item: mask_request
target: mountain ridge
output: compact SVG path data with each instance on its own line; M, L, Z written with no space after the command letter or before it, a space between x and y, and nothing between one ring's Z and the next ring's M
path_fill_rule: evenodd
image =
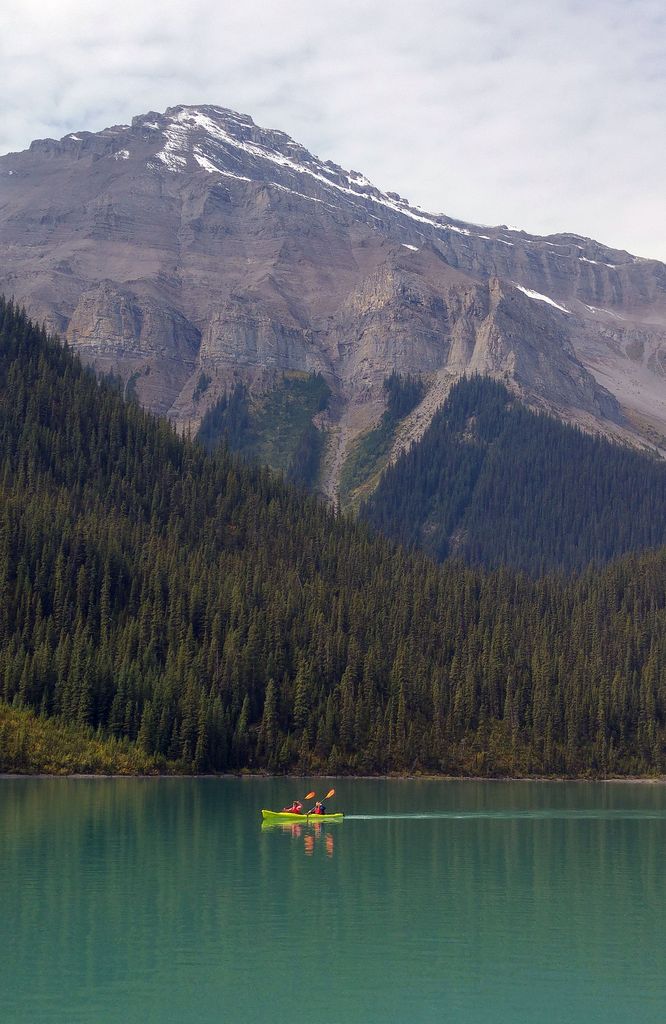
M63 335L98 370L119 373L146 406L175 420L182 429L197 427L206 410L238 380L260 394L287 372L322 373L332 391L330 410L320 421L328 440L319 487L333 498L353 442L378 422L383 412L383 380L393 372L422 376L428 386L421 407L412 414L411 440L421 435L451 384L464 373L479 372L504 380L528 404L628 443L666 449L666 266L568 233L541 238L501 226L487 228L424 212L393 192L382 192L360 173L317 158L282 132L260 128L248 117L218 106L177 106L135 117L129 125L35 141L26 152L0 157L0 289L24 302L29 312ZM205 394L194 399L202 375L211 380Z

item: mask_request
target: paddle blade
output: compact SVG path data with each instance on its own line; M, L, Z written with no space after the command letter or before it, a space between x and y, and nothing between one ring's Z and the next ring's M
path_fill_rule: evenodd
M335 794L335 789L331 789L326 795L324 799L328 799L334 796Z
M313 791L307 794L304 798L305 800L309 800L314 798L317 794Z

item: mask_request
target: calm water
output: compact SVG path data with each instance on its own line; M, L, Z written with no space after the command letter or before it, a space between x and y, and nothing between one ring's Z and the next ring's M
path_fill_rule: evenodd
M663 1024L666 1019L666 785L338 781L335 806L350 813L344 823L316 828L261 830L258 809L279 806L315 787L322 793L331 785L277 780L4 780L0 780L0 1019L3 1023L272 1022L363 1024L398 1022Z

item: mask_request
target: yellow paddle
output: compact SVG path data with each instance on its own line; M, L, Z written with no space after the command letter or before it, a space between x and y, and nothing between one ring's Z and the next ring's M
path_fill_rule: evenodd
M335 789L331 789L324 798L325 801L335 795ZM312 812L307 812L306 818L309 823L309 817ZM314 793L309 796L314 797ZM308 797L305 798L308 799Z
M304 801L308 801L312 799L316 796L316 792L315 791L311 791L304 797ZM307 823L308 814L306 811L306 821Z

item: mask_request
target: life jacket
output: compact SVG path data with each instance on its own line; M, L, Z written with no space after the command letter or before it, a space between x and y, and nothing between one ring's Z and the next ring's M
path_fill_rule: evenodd
M315 808L314 814L321 815L325 814L325 808L323 804L321 804L319 808Z

